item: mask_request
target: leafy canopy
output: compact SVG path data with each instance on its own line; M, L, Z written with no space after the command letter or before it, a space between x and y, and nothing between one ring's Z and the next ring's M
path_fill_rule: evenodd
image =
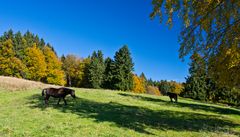
M240 67L239 55L240 53L239 49L240 47L240 0L153 0L152 3L154 8L152 13L150 16L153 18L157 16L160 17L160 23L163 19L163 12L165 12L167 16L167 24L171 27L173 23L173 18L177 15L182 20L183 28L180 35L180 43L179 56L183 59L187 55L197 53L204 56L207 62L211 57L213 61L209 62L218 71L212 73L213 77L217 77L215 75L225 76L230 76L231 73L237 76L229 78L224 84L231 86L235 86L240 87L239 83ZM222 47L226 50L230 50L233 57L230 59L224 60L220 63L225 64L226 62L230 66L223 68L216 68L220 65L216 64L218 58L225 58L229 52L222 52ZM224 80L220 77L219 79L214 79L220 83ZM235 84L230 84L233 80ZM226 72L221 70L225 69ZM235 50L234 52L231 50Z

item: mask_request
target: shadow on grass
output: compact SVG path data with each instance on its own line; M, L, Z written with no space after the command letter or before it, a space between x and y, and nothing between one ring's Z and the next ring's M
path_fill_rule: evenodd
M224 108L216 106L213 106L206 104L207 105L203 104L191 104L182 102L174 103L170 102L170 98L169 101L167 101L160 99L147 97L139 95L135 95L124 93L117 93L122 96L134 98L135 99L139 99L145 101L158 102L165 103L165 105L170 105L178 107L187 107L194 110L201 110L209 112L212 112L220 114L233 114L240 115L240 110L229 108Z
M97 122L111 122L117 125L118 127L130 129L140 133L155 135L146 129L149 128L160 130L191 131L199 132L203 131L212 132L227 132L231 134L240 135L240 133L232 131L231 128L235 127L239 125L226 120L220 119L213 115L206 115L194 113L181 112L164 110L162 111L155 111L150 109L134 106L130 106L117 103L113 102L105 103L97 102L89 100L82 98L78 98L74 101L73 99L67 98L68 106L62 106L64 105L56 106L57 100L50 99L51 101L48 107L56 109L64 113L72 113L77 115L82 118L93 118ZM28 98L29 100L28 104L30 108L34 109L39 108L43 111L47 108L43 103L43 99L40 95L36 94Z

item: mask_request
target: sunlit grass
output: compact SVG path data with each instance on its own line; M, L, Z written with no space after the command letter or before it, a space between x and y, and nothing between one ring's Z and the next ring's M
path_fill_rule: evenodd
M78 97L75 101L70 97L67 98L68 106L64 106L62 101L60 106L56 106L57 100L50 97L50 103L48 107L45 106L41 95L41 90L35 90L31 90L16 92L10 92L3 90L0 91L0 136L71 136L110 136L108 137L117 136L137 136L135 137L144 136L183 136L181 137L190 136L212 136L216 137L221 136L240 136L240 110L221 106L197 102L180 98L178 103L170 103L168 97L159 97L148 95L143 95L105 90L75 89Z

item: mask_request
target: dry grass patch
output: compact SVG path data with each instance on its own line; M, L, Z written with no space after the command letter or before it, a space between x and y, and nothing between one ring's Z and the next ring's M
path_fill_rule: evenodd
M0 88L5 89L11 91L18 91L32 89L40 89L48 87L58 87L60 86L54 85L46 84L39 82L32 81L18 78L10 77L0 76Z

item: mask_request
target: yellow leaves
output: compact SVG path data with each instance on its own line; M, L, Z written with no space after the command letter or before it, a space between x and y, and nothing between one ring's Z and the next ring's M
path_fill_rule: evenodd
M228 48L222 47L219 51L217 55L211 57L209 63L209 72L214 79L217 80L218 84L223 85L228 85L230 86L239 85L240 75L240 48L236 46L232 46Z
M152 86L147 86L147 93L150 94L155 95L159 95L157 96L161 95L159 90L158 87Z
M64 85L65 84L64 75L64 71L60 68L62 68L62 64L61 62L53 51L49 47L45 46L43 49L43 52L45 56L46 66L47 67L46 72L47 76L46 74L46 82L52 84L60 85Z
M45 58L42 52L36 45L35 43L32 47L26 49L26 56L24 60L26 65L28 69L28 78L34 80L39 81L46 76L46 67Z
M184 88L182 84L175 82L170 82L170 86L173 88L172 91L177 94L180 94L182 92L183 88Z
M0 75L10 76L14 76L20 78L21 78L23 74L26 70L25 66L21 61L21 60L15 57L14 58L15 53L13 49L12 41L10 39L8 40L7 40L2 43L0 43Z
M61 70L54 69L56 70L52 70L52 71L47 73L47 75L46 79L47 83L59 85L65 85L66 81L65 83L64 76L64 72Z
M135 75L133 77L134 86L133 88L133 92L138 93L144 93L145 91L145 89L144 80Z

